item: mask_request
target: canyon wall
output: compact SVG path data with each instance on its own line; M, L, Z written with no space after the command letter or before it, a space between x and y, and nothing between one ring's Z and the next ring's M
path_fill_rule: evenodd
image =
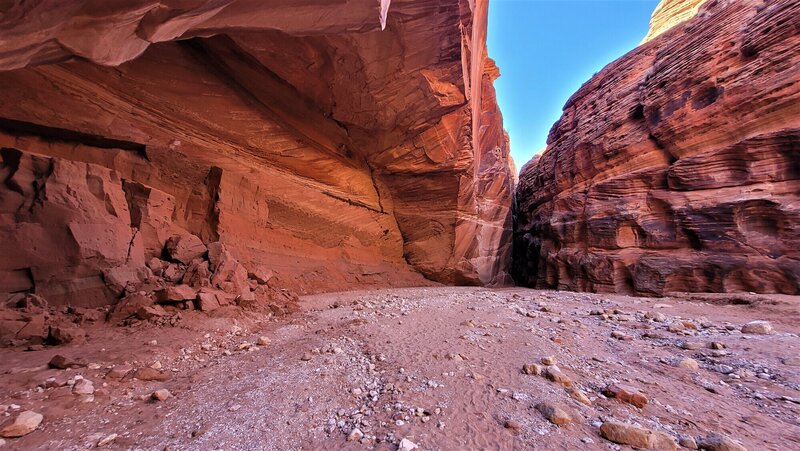
M523 167L516 193L514 276L518 283L530 286L588 291L659 295L670 292L751 292L799 294L800 290L800 3L793 0L682 1L664 0L654 14L651 32L644 44L603 69L570 98L560 119L551 130L546 151Z
M268 267L281 289L305 293L373 286L405 286L431 283L501 285L510 283L512 174L508 146L492 85L499 72L485 50L487 0L391 1L309 0L139 0L123 2L43 0L0 4L0 244L0 293L37 293L56 304L93 306L111 303L151 278L144 262L165 256L164 246L171 237L195 235L206 245L220 241L246 268Z

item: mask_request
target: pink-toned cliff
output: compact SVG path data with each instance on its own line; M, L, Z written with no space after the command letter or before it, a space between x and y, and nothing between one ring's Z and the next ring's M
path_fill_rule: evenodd
M586 83L566 104L562 118L552 127L546 152L523 168L516 193L515 274L517 282L530 286L591 291L659 295L669 292L753 292L798 294L800 285L800 3L791 0L693 1L664 0L653 15L653 27L646 43L611 64Z

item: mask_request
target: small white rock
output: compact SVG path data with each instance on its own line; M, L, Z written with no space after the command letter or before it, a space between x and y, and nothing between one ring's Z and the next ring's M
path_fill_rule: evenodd
M97 446L97 447L101 447L106 445L110 443L115 440L118 436L116 433L112 433L98 441Z
M398 451L412 451L419 448L419 446L406 438L402 439L398 447Z
M363 437L364 435L362 431L358 428L354 428L350 433L348 436L347 440L350 441L360 441Z

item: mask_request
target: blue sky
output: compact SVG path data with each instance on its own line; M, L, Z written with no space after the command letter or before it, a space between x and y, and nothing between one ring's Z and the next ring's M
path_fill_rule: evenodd
M560 117L563 105L580 86L603 67L637 46L647 33L650 17L659 0L490 0L488 44L490 56L497 61L501 74L495 85L506 128L510 136L512 154L518 169L546 146L547 135L554 122Z

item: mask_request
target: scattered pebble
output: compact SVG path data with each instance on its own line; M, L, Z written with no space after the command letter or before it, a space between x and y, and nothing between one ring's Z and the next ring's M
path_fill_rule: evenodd
M350 441L360 441L364 436L363 432L358 428L355 428L351 430L351 431L348 435L347 440Z
M555 365L550 366L546 367L543 373L545 377L549 380L560 384L568 388L572 386L572 380L568 377Z
M115 432L103 438L98 441L96 446L98 447L102 447L109 444L115 440L118 436Z
M679 346L683 349L686 350L697 350L707 347L703 344L705 343L697 342L681 342Z
M405 438L400 441L400 443L398 446L398 451L412 451L419 448L419 446L413 442L406 438Z
M681 360L680 360L677 365L678 367L690 370L695 371L699 369L699 364L695 359L689 358L685 358Z
M524 364L522 370L523 374L530 375L537 375L537 376L542 374L543 368L541 365L535 364Z
M522 426L518 421L512 420L507 420L504 424L504 428L505 428L516 434L520 432Z
M697 441L697 446L701 449L709 451L747 451L747 449L740 443L723 434L716 433L712 433L704 437L699 437Z
M587 406L592 406L592 402L588 396L581 390L577 388L573 388L568 390L570 397L578 402Z
M14 422L0 430L0 437L9 438L15 438L24 436L36 430L43 420L43 414L28 410L22 412L15 418Z
M559 426L564 426L572 422L572 419L566 411L559 406L553 403L545 401L537 405L536 408L548 421Z
M627 445L637 448L655 450L672 451L677 449L677 445L672 437L664 433L613 421L606 421L600 428L602 437L615 443Z
M160 389L155 391L151 394L151 398L156 401L164 401L172 397L173 395L166 389Z
M800 357L791 357L789 358L784 358L782 361L783 364L789 366L800 366Z
M747 334L771 334L773 330L771 323L767 321L757 320L746 323L741 329L741 332Z
M646 396L633 387L621 384L611 384L603 392L604 395L615 398L619 400L633 405L642 409L647 404L648 400Z
M611 337L622 341L631 341L635 338L633 336L620 331L615 330L611 332Z
M72 388L72 393L76 395L88 395L93 394L95 390L92 381L85 379L81 379L76 381Z
M682 435L679 439L679 445L684 448L694 450L698 449L698 447L694 437L687 435Z

